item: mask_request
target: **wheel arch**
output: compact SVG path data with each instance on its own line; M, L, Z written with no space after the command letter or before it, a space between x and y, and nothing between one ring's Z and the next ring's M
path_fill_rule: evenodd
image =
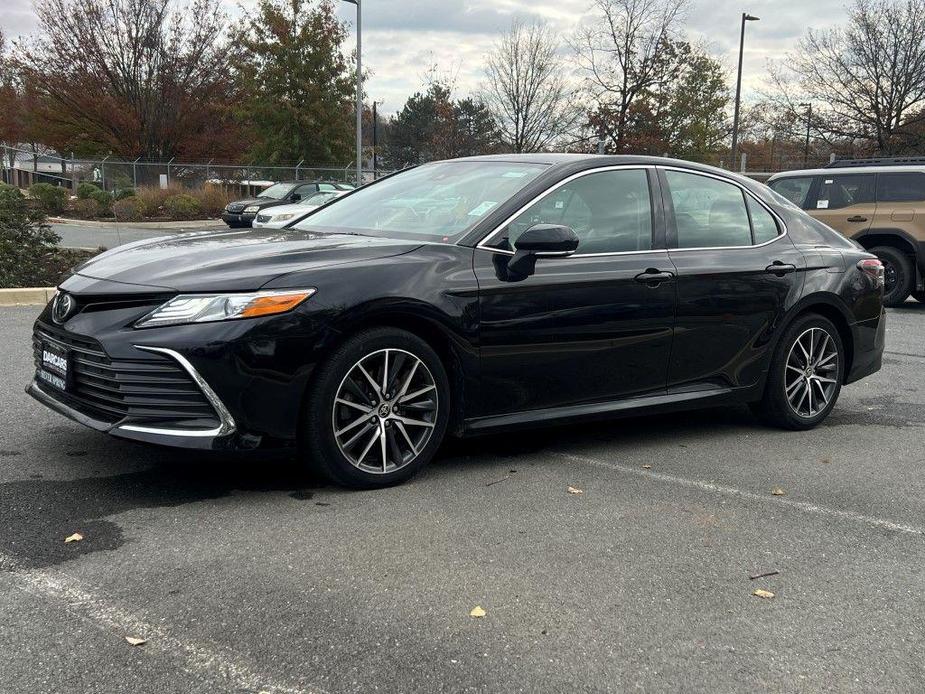
M330 346L332 352L353 336L365 330L382 327L394 328L408 332L425 341L438 355L448 376L452 405L448 432L461 434L467 394L464 365L468 351L464 341L449 327L442 321L425 313L403 308L381 307L355 314L349 319L336 326L337 336ZM313 387L313 379L310 379L306 393Z
M854 340L852 328L853 323L848 310L836 295L825 293L817 293L806 297L793 307L778 329L773 352L777 349L778 343L789 326L799 318L808 314L815 313L824 317L831 321L838 331L845 351L845 367L843 371L843 380L850 373L854 360Z
M920 270L925 271L925 257L921 257L919 253L919 243L910 235L901 229L889 228L873 228L851 237L867 250L880 246L890 246L909 255Z

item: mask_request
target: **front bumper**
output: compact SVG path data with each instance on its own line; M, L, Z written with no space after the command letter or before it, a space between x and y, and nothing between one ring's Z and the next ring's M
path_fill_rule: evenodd
M177 447L224 450L292 447L298 438L302 404L312 370L336 335L309 307L286 314L246 320L133 329L132 324L162 301L162 297L148 306L142 301L111 309L80 310L62 326L53 325L48 306L37 321L34 339L39 345L50 340L70 344L71 354L77 354L71 376L82 381L64 392L36 379L25 389L31 396L57 412L91 428L124 438ZM76 288L69 279L61 288L73 293ZM119 305L110 297L100 298L109 305Z
M232 213L224 210L221 217L226 224L232 227L246 227L251 226L256 215L252 213Z

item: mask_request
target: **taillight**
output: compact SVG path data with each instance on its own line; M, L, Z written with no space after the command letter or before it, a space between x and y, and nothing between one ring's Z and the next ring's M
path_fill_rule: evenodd
M858 269L862 271L866 275L872 279L875 287L884 287L884 267L881 261L876 258L861 259L857 264Z

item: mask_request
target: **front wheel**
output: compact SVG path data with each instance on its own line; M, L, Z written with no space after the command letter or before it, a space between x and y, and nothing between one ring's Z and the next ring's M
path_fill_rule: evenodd
M888 307L896 307L902 305L914 289L915 277L913 264L908 255L900 250L889 246L882 246L870 249L870 253L876 255L884 265L884 291L883 304Z
M312 384L301 439L312 465L333 482L349 487L364 488L388 486L408 479L423 467L436 453L446 430L451 402L447 375L440 358L428 343L409 332L392 328L376 328L359 333L348 340L320 367Z
M808 314L797 319L786 331L776 349L772 361L763 399L753 407L768 423L788 429L803 430L814 427L827 417L833 408L839 395L844 373L844 349L839 333L831 321L820 315Z

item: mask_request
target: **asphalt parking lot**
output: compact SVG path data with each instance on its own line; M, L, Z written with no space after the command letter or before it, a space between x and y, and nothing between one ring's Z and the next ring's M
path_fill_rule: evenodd
M36 308L0 309L0 530L0 692L237 692L802 691L913 692L925 687L925 305L910 303L890 312L884 370L844 390L833 416L815 431L796 433L765 429L742 407L452 442L425 473L402 487L362 494L321 485L291 461L223 458L143 447L96 434L45 409L22 392L32 370L29 333ZM144 646L130 646L126 636L148 639ZM772 599L753 596L755 588L775 593ZM475 605L486 610L482 619L469 616ZM63 543L75 531L84 541Z

